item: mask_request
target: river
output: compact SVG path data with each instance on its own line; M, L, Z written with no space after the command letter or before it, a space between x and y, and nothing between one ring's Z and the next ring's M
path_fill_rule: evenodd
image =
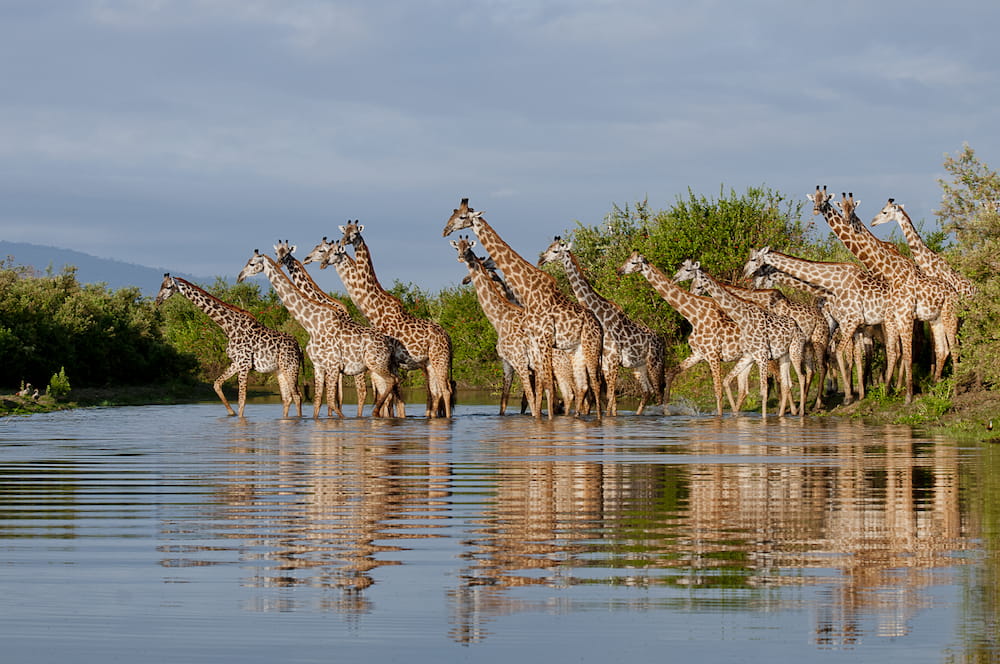
M714 662L983 662L1000 660L1000 446L930 437L905 426L872 426L839 419L632 415L604 419L498 417L493 405L458 405L453 420L281 419L279 403L248 403L246 419L227 417L219 403L74 410L0 420L0 627L4 662L560 662L681 661L692 656Z

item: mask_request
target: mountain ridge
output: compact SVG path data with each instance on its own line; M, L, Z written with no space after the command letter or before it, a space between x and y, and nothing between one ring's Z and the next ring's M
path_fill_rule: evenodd
M199 284L214 284L214 279L159 268L140 265L114 259L101 258L79 251L44 245L0 240L0 259L11 259L14 265L32 267L38 274L44 274L50 267L57 275L66 266L75 266L77 281L83 284L104 283L111 291L132 286L139 288L144 296L155 296L166 272Z

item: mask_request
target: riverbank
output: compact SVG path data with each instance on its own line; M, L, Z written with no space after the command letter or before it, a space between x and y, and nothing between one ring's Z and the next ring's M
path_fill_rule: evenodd
M868 423L911 425L968 439L1000 443L1000 393L983 389L967 391L956 395L941 394L945 388L916 396L911 404L905 404L901 396L887 396L879 387L869 391L864 400L848 405L839 405L812 415L822 417L839 417L863 420ZM12 394L0 395L0 416L23 415L84 407L192 403L217 399L211 385L206 383L193 385L165 385L74 389L67 400L56 400L44 394L35 399ZM268 396L272 394L267 388L258 388L247 393L252 397ZM687 400L682 388L674 391L674 397ZM750 413L753 406L745 406Z

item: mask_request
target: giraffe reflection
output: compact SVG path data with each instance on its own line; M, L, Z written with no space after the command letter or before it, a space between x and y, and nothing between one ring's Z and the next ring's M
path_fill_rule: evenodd
M959 503L957 450L953 445L913 440L909 428L866 433L854 424L830 422L821 443L800 442L805 429L795 420L767 426L766 444L761 441L760 420L701 421L694 437L596 442L585 423L538 432L531 443L505 443L497 453L506 460L497 475L496 498L469 544L469 563L460 585L451 591L455 624L451 633L457 640L474 641L487 637L489 620L514 612L546 610L550 594L534 602L508 595L506 589L523 586L623 585L657 588L667 592L637 596L635 609L673 607L685 611L700 599L728 612L787 609L788 593L764 592L764 588L813 587L822 595L813 635L816 644L850 647L873 619L879 636L905 635L914 614L927 602L924 592L935 583L935 571L956 565L955 552L965 548ZM611 464L607 459L626 452L639 453L656 462ZM570 593L563 610L584 610L586 601Z

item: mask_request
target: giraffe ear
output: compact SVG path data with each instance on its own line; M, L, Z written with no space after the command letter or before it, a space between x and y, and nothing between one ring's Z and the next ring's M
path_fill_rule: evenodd
M343 225L339 225L338 228L341 233L345 233L346 231L346 227Z
M459 247L458 242L454 240L451 240L450 243L451 246L457 250Z
M363 232L364 228L364 225L358 224L356 223L357 232L359 233Z
M469 248L475 247L477 243L473 240L469 241Z

